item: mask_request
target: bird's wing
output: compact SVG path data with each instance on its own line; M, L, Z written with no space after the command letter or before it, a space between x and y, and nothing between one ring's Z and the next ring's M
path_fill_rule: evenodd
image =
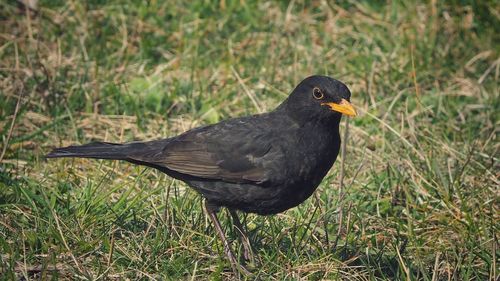
M263 184L269 181L273 176L273 170L278 170L283 154L278 150L273 148L273 135L268 128L264 128L258 121L251 118L240 118L205 127L194 129L172 139L164 145L163 149L129 156L133 160L144 162L169 169L185 175L207 179L219 180L236 183L242 183L249 182L259 184Z

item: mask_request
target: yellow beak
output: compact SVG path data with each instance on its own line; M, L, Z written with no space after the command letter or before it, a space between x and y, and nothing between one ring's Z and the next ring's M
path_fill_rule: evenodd
M322 103L322 105L326 105L330 107L331 110L336 111L348 116L356 116L357 114L354 108L351 103L344 99L341 99L341 102L337 104L337 103L330 102L326 103Z

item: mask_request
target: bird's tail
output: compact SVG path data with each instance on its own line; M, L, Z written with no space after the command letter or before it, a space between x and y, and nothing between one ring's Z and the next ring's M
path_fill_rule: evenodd
M102 142L95 142L79 146L71 146L53 149L50 153L46 155L46 158L59 158L66 157L87 158L102 159L123 160L127 160L127 156L131 153L143 147L144 147L144 143L136 142L138 143L128 143L122 144Z

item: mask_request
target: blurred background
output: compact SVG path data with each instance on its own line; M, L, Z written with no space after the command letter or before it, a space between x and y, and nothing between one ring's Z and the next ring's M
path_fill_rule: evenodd
M162 138L223 119L269 111L276 107L303 78L313 74L329 75L346 83L360 116L350 119L343 189L340 185L340 160L334 166L312 198L296 208L272 217L246 215L244 219L261 265L254 265L254 278L269 280L336 280L494 280L498 278L499 182L499 146L500 5L498 1L250 1L246 0L198 1L0 1L0 5L0 275L7 279L59 278L64 279L221 279L232 278L221 245L202 210L202 199L185 185L151 169L116 162L75 159L48 161L42 157L53 147L97 141L116 142ZM232 241L238 236L231 228L226 211L220 216Z

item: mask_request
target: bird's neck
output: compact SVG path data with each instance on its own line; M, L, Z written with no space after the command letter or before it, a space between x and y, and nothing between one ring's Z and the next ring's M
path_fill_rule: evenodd
M338 131L341 118L341 114L330 114L329 112L325 112L324 116L318 115L317 111L311 108L298 106L294 103L292 103L287 99L275 109L274 113L278 113L281 115L285 115L295 122L299 127L303 127L309 125L316 126L325 127L329 130L333 130Z

